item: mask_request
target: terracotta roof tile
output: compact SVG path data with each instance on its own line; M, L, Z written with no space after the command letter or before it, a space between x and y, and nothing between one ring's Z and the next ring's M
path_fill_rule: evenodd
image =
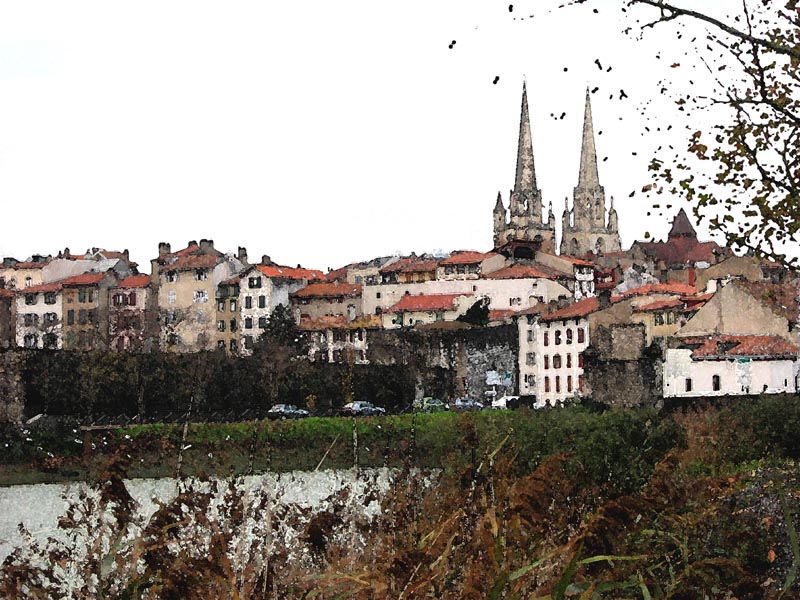
M14 296L15 295L13 291L4 288L0 288L0 297L7 298L13 298Z
M121 288L141 288L149 286L151 279L149 275L136 275L134 276L130 276L121 280L118 285Z
M48 265L51 260L48 260L44 262L33 262L29 261L23 262L18 262L10 268L17 270L22 269L41 269Z
M410 257L401 258L394 262L379 269L379 273L389 273L398 272L408 265L420 259L414 256Z
M549 313L541 314L540 321L552 321L583 317L599 310L599 301L597 297L591 297L579 301L561 309Z
M62 281L57 281L19 289L14 291L19 294L34 293L43 293L56 291L60 291L62 288Z
M262 265L257 265L254 267L267 277L272 278L319 280L324 279L323 271L301 268L296 268L284 266L272 265L268 266Z
M633 312L648 312L670 308L681 307L684 304L678 299L670 299L668 300L660 300L637 306L633 308Z
M758 358L777 358L781 357L796 358L798 350L796 346L780 336L770 335L719 335L715 336L684 338L684 343L688 345L700 345L693 350L691 355L692 359L727 358L743 357Z
M362 286L359 284L348 284L340 282L320 282L311 284L291 295L300 298L325 297L336 297L340 296L351 297L359 297L362 293Z
M462 296L469 298L472 294L436 294L432 295L405 295L395 304L384 311L389 313L400 312L432 311L439 310L454 310L456 307L456 299Z
M438 259L424 259L411 262L400 269L400 272L406 273L423 272L432 272L436 270L439 264Z
M61 280L60 282L63 286L82 285L95 285L98 283L108 275L107 273L84 273Z
M470 250L465 250L463 251L455 251L447 258L440 261L440 264L445 265L468 264L472 264L479 263L486 259L497 255L496 253L492 252L483 253Z
M165 264L162 270L188 270L196 268L213 268L219 261L219 257L213 254L190 254L188 255L180 256L173 262Z
M673 294L683 296L694 295L698 290L694 287L686 284L676 283L658 283L654 284L648 284L635 288L627 290L622 293L622 297L626 298L637 295L662 294Z

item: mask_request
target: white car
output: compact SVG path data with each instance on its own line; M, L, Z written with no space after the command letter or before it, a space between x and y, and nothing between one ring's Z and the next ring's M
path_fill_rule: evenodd
M504 396L506 395L500 397L493 400L491 404L492 409L501 410L508 409L508 403L511 402L518 401L520 396Z

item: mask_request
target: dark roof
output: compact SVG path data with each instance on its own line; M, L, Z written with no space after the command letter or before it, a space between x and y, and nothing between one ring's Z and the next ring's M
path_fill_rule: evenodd
M673 221L671 229L668 235L668 239L672 239L678 237L690 237L696 240L697 238L696 232L683 208L681 208Z

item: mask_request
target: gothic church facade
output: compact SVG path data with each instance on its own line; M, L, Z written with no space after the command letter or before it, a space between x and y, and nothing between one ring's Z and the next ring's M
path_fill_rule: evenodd
M543 200L536 182L526 87L523 83L523 89L515 184L510 193L509 208L505 207L499 192L493 213L495 250L516 258L533 258L536 251L556 253L555 223L551 201L546 221L543 217ZM561 254L578 257L622 250L618 230L618 218L611 198L611 205L607 211L605 192L599 180L589 89L586 95L578 185L574 188L572 209L567 200L562 217Z

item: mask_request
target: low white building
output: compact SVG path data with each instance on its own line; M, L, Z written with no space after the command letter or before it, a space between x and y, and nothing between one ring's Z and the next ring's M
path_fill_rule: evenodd
M711 335L685 338L680 348L666 350L663 373L664 397L676 397L738 396L759 394L794 393L798 388L798 351L796 346L780 336L774 335Z
M519 354L518 361L520 377L519 391L522 396L536 396L535 406L555 406L567 400L581 396L583 387L583 353L589 344L589 328L588 315L600 309L598 298L588 298L559 310L545 314L539 314L536 309L524 310L517 320L519 335Z

